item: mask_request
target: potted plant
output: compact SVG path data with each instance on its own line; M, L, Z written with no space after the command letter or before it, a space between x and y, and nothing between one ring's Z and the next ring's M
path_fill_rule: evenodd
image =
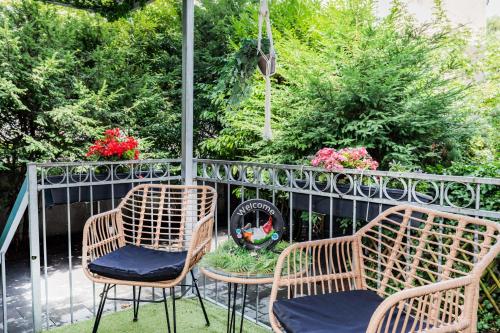
M262 42L262 47L261 47L263 54L259 52L258 53L258 60L257 64L260 71L263 76L268 75L266 74L273 75L276 71L276 55L275 53L271 54L270 47L270 43L269 39L262 39L261 44ZM267 65L269 60L270 69L268 74L267 72Z
M239 245L232 239L228 239L217 247L214 251L206 254L201 261L201 266L207 269L233 275L240 275L246 277L252 277L273 276L277 261L280 255L290 244L285 241L279 241L272 250L268 249L263 249L259 251L253 251Z
M139 144L138 140L132 136L128 136L119 128L112 128L104 131L102 138L96 140L93 145L90 146L86 155L87 158L94 158L98 160L118 161L123 160L135 160L139 159L140 152L138 148Z
M262 49L267 56L259 53L257 46L257 40L255 39L246 38L241 41L241 46L232 56L225 68L225 78L219 82L218 90L223 91L229 90L230 94L230 101L232 104L236 104L247 95L251 87L250 80L253 76L257 67L264 75L266 71L266 57L269 57L269 39L262 39ZM274 74L276 67L275 62L277 56L273 56L271 60L271 74Z
M104 130L103 136L95 141L89 148L86 154L86 158L97 161L119 161L136 160L140 158L139 142L135 137L126 135L124 131L119 128ZM135 179L143 177L145 172L131 172L131 166L115 164L113 170L107 166L98 166L92 170L90 176L80 177L77 175L67 175L66 179L64 175L50 175L46 178L48 182L55 184L64 182L73 183L81 182L85 180L90 180L91 176L93 182L101 182L113 180ZM90 201L91 197L90 192L90 186L81 186L83 187L59 188L54 188L49 191L46 196L46 206L68 203L68 195L67 191L69 191L69 203ZM132 183L113 184L93 185L92 200L95 201L117 198L122 198L132 187Z
M330 198L322 196L313 196L311 208L313 212L337 217L348 218L352 218L354 211L354 204L353 200L341 198L344 195L352 195L361 193L366 197L390 199L391 200L400 198L406 200L405 190L397 188L388 188L380 194L380 187L372 185L373 179L369 177L364 177L361 181L361 185L355 189L350 182L345 179L339 178L335 186L341 194L340 198L332 198L330 204ZM321 167L330 172L340 172L345 169L370 170L376 170L379 165L369 154L365 147L354 148L345 148L338 150L326 147L321 149L316 153L311 161L311 165L317 167ZM356 204L356 217L370 220L376 217L379 213L379 205L359 200ZM309 211L309 195L297 193L293 197L293 208L300 211ZM305 181L297 180L296 185L302 188L309 188L309 184ZM420 201L425 202L430 200L431 198L425 194L417 193ZM322 184L321 180L315 184L318 189L325 189L327 186L326 180ZM389 205L382 205L382 210L389 208Z

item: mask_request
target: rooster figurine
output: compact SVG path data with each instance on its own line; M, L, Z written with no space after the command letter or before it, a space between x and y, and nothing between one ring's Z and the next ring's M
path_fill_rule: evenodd
M250 243L255 244L261 244L273 237L274 231L272 223L273 219L270 215L268 221L263 225L259 227L252 227L250 223L249 223L242 228L242 235L245 240Z

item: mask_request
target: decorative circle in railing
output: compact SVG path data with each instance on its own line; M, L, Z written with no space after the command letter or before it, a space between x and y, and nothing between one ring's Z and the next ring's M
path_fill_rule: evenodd
M60 167L54 166L56 167L49 167L45 169L45 181L49 184L53 185L65 183L67 175L67 171L66 168Z
M251 199L240 204L234 211L230 220L230 233L235 242L239 245L250 250L272 249L279 241L282 238L284 226L284 220L278 208L268 201L260 199Z
M285 169L277 169L273 174L274 184L279 187L289 187L291 183L291 175L289 170Z
M215 169L213 164L211 164L203 163L202 167L203 173L203 177L206 178L213 178L214 176Z
M310 184L311 178L310 173L301 169L299 170L292 170L291 175L292 173L292 186L296 188L303 189L308 189Z
M259 184L264 185L272 185L273 183L273 176L274 170L269 168L262 168L259 173Z
M225 180L227 179L228 171L228 167L225 165L215 164L215 175L216 179L221 180Z
M241 181L242 177L242 169L241 165L230 165L228 166L229 170L229 180L236 181Z
M243 169L243 173L242 178L244 182L249 183L255 183L258 178L259 171L258 168L251 166L244 166Z
M313 178L312 186L314 190L321 192L326 192L330 190L331 182L331 173L319 171L314 171L313 173L312 180Z
M132 176L133 168L137 167L136 165L120 164L114 164L112 165L113 173L113 179L118 180L122 180L134 178Z
M354 182L353 177L350 175L342 173L337 173L333 178L333 189L337 194L344 195L348 194L353 190ZM348 185L347 187L346 181L347 179ZM343 190L342 192L340 189L341 187Z
M467 183L451 182L446 185L443 193L445 202L449 205L453 207L460 208L467 208L473 203L475 198L475 194L473 188ZM463 188L461 189L462 186L465 187L465 192Z
M371 198L378 194L380 189L380 182L384 182L379 177L375 176L367 176L363 174L359 175L359 181L354 182L356 183L357 195L359 195L365 198ZM364 185L363 182L367 182Z
M139 163L137 164L133 164L132 167L134 171L134 174L135 178L150 178L152 171L152 165L149 163Z
M111 174L111 169L109 165L99 164L95 164L97 165L92 165L90 169L92 177L92 180L98 182L102 182L107 181L112 179Z
M167 163L155 163L151 165L151 170L154 177L159 177L159 178L163 177L167 177L169 174L170 165Z
M396 201L400 201L405 198L407 198L408 192L408 185L403 179L394 177L387 177L382 180L382 191L385 197L388 199ZM393 194L400 195L395 197L394 198Z
M415 180L411 188L411 197L417 202L424 205L433 204L438 199L439 195L439 187L435 181ZM429 201L425 201L421 200L420 195L417 193L422 193L430 197ZM429 189L433 190L434 194L432 196L429 192Z
M88 166L82 165L80 166L75 166L70 169L70 178L71 182L79 183L88 181L88 180L90 176L90 169Z

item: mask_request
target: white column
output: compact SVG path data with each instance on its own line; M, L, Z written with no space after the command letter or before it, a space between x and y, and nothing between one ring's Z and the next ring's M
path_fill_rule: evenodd
M192 185L195 171L193 167L193 89L194 75L193 71L194 63L194 0L183 0L182 16L183 34L182 65L182 171L184 180L186 185Z
M33 331L37 333L42 331L41 322L41 313L42 315L41 300L40 261L39 230L38 201L37 176L36 164L28 164L28 173L29 209L29 226L30 260L31 281L32 299L32 307Z
M194 0L182 0L182 28L183 32L182 57L182 161L181 165L184 182L185 185L192 185L194 176L193 159L193 99L194 69ZM186 218L186 231L184 235L184 241L187 245L191 238L192 229L196 220L196 216L193 216L192 207L187 209L188 215ZM191 284L191 276L188 274L182 284ZM188 193L188 205L192 205L190 198L191 193ZM184 285L181 289L184 294L185 290Z

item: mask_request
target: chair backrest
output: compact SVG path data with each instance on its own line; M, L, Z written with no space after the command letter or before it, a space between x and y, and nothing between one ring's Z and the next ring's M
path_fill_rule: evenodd
M191 239L191 234L196 223L213 212L213 204L216 199L216 193L214 189L208 186L190 186L178 185L147 184L137 186L130 191L122 201L118 207L121 211L121 221L124 239L126 243L135 245L168 250L186 250Z
M365 287L375 291L382 296L387 296L401 290L449 279L472 275L479 279L483 271L499 252L500 248L499 240L500 228L499 223L458 215L445 213L409 205L403 205L387 210L359 231L361 241L362 273Z

